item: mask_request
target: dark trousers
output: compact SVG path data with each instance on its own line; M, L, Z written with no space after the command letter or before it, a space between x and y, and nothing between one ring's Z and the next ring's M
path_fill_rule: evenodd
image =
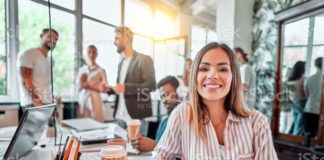
M315 137L317 135L319 124L319 114L308 113L304 112L304 121L305 131L306 133L310 133L310 137Z

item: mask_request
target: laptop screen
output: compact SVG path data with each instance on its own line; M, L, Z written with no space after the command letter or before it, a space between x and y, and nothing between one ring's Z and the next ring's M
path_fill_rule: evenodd
M55 104L50 104L52 105L47 105L39 107L29 108L24 114L14 135L12 139L4 157L4 159L13 158L18 158L22 156L33 149L34 146L36 146L42 135L49 119L53 113L53 112L55 108Z

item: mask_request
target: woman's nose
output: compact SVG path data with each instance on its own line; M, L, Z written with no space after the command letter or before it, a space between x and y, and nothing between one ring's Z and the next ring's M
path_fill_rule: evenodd
M216 69L211 69L208 74L208 79L211 79L209 80L214 79L218 79L219 77L219 75Z

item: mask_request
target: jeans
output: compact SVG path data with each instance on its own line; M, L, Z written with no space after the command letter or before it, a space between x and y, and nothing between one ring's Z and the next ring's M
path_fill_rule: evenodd
M293 114L293 124L289 132L290 134L297 135L303 135L304 131L305 131L304 126L304 118L303 111L307 100L297 100L293 102L293 106L292 110Z

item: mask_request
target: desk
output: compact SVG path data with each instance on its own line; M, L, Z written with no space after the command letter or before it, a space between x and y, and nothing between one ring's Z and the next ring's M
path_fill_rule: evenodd
M56 154L58 150L58 146L54 146L54 138L50 138L46 137L47 132L47 128L43 134L43 135L38 144L32 151L28 153L23 157L20 159L25 160L48 160L53 159ZM107 127L115 129L114 130L114 134L115 134L123 138L127 138L127 132L116 124L107 124ZM147 160L152 158L151 153L143 153L139 155L131 155L127 156L128 160ZM16 127L7 127L3 128L0 128L0 133L2 133L0 137L4 137L2 136L8 137L13 136ZM82 160L90 160L99 159L99 153L97 152L90 152L88 153L82 153L82 154L80 158ZM62 137L63 137L62 143L64 143L67 136L71 134L70 129L66 128L61 128ZM99 148L105 145L105 144L97 144L95 145L81 145L81 149L92 149ZM9 145L9 141L5 142L0 140L0 145ZM43 144L47 144L45 148L42 148L39 146ZM64 146L61 146L61 150L62 148ZM58 140L56 141L59 141L59 137Z

